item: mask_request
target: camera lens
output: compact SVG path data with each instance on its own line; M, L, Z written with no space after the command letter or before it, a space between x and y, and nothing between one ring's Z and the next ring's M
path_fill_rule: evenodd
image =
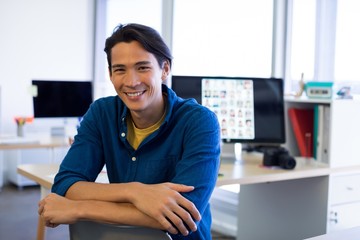
M287 154L281 154L278 156L279 166L285 169L291 169L295 168L296 164L296 162L294 158Z

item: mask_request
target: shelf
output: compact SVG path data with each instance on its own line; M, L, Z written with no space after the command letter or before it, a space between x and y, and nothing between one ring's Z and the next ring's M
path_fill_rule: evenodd
M309 98L305 96L299 97L289 96L287 96L284 98L285 102L302 103L307 103L324 104L331 104L331 103L333 99L321 99Z

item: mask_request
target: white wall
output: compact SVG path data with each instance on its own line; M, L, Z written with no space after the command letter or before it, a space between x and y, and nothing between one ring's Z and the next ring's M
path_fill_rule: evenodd
M32 79L63 80L92 80L93 65L94 21L94 0L11 0L0 0L0 86L1 90L0 121L0 133L15 134L16 126L13 118L20 115L29 116L33 115L32 97L29 92ZM26 126L25 131L39 131L44 124L44 120L37 120Z

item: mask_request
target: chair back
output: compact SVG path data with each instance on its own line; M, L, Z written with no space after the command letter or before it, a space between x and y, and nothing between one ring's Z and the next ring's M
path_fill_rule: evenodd
M80 221L69 225L70 236L70 240L131 240L171 240L171 238L168 234L163 231L156 229L135 226L117 225L101 223L90 221Z

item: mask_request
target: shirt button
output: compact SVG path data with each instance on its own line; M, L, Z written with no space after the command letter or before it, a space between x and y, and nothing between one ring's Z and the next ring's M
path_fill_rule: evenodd
M124 137L125 137L125 133L121 133L121 136Z
M136 161L136 157L132 157L132 161Z

